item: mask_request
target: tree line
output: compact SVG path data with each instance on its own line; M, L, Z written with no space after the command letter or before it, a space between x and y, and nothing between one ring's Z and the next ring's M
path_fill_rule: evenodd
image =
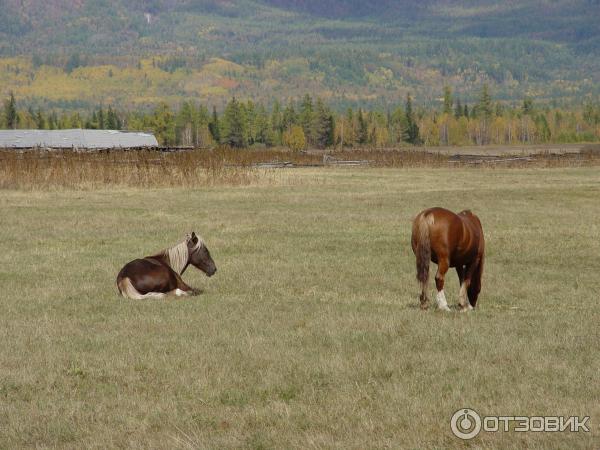
M600 103L588 101L580 109L567 109L535 104L529 97L516 106L494 101L488 86L484 85L475 103L468 104L455 97L450 87L445 87L440 108L422 108L415 105L411 96L407 95L404 103L388 110L367 110L350 108L342 112L332 110L321 97L312 98L308 93L298 100L290 100L284 105L277 100L268 107L260 103L232 98L222 111L191 101L184 102L176 110L163 102L150 111L126 111L99 107L88 113L47 111L29 108L19 109L14 94L5 100L0 116L0 128L49 129L65 129L69 128L135 130L154 132L161 145L205 147L227 145L235 148L285 146L298 150L309 148L395 147L409 145L471 145L580 142L600 140Z

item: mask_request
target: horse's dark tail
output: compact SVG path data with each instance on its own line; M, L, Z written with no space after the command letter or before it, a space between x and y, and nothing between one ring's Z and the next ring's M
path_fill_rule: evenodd
M416 259L417 279L423 287L427 285L429 277L429 270L431 255L431 247L429 230L430 218L425 215L419 215L415 220L413 227L413 232L416 242L416 247L415 251Z
M469 302L472 307L475 308L477 303L478 298L481 288L481 283L484 265L485 256L482 252L480 259L477 263L477 266L473 273L469 287L467 291Z

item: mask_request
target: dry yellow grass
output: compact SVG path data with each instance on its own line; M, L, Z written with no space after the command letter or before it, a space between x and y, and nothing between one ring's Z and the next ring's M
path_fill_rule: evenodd
M118 151L81 153L68 151L52 152L29 151L22 153L11 151L0 152L0 188L25 189L47 189L60 188L85 189L107 187L165 187L180 186L185 187L219 185L247 185L256 184L259 180L264 183L271 181L274 177L266 171L252 168L243 153L229 150L215 150L172 153L163 153L155 151Z
M17 152L13 150L0 150L0 189L95 189L105 187L196 187L220 185L245 185L290 183L289 172L265 170L260 163L289 162L295 166L310 167L323 165L326 159L330 165L336 161L365 161L372 167L390 167L401 168L418 167L491 168L522 167L575 167L600 165L600 153L595 149L579 153L549 154L530 155L530 160L510 159L511 151L523 154L523 148L509 147L500 152L496 149L486 148L478 154L485 155L488 150L508 159L501 161L481 161L469 159L454 160L449 148L438 151L415 149L356 149L349 151L326 151L294 152L287 149L274 149L242 150L223 148L167 153L156 151L127 151L117 150L97 152L53 151L35 151Z
M0 448L495 448L594 448L599 438L598 290L597 259L600 252L600 178L596 167L546 169L306 169L289 171L300 182L233 186L220 185L170 188L114 187L97 190L0 190L0 282L2 289L0 327ZM489 248L479 311L470 314L423 312L418 309L418 292L409 240L411 216L432 204L459 210L469 206L482 218ZM210 281L191 269L183 278L205 291L200 297L149 302L124 301L113 286L117 271L128 261L163 247L193 228L204 237L220 270ZM484 433L471 442L461 442L450 433L449 420L456 409L469 406L487 415L591 415L592 433ZM449 275L447 293L450 304L457 303L458 281Z

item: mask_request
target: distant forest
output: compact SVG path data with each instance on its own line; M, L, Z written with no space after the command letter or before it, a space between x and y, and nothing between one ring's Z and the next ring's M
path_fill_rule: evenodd
M528 96L540 103L580 106L600 93L600 0L525 0L506 2L487 0L381 0L368 2L356 0L110 0L3 0L0 15L0 97L12 92L33 108L88 109L101 103L122 109L153 107L163 101L173 107L190 97L223 108L230 98L251 98L266 105L282 99L302 97L305 92L324 98L334 108L387 109L404 100L409 91L421 104L436 108L442 102L439 93L446 84L461 98L475 103L478 91L487 82L498 100L516 102Z
M136 111L131 112L99 107L87 113L50 111L29 107L22 110L13 94L4 101L0 117L0 128L45 129L60 129L77 128L149 131L155 134L162 146L191 146L203 148L225 145L237 148L285 146L298 151L308 148L376 148L418 145L434 146L443 145L470 145L593 142L600 140L600 103L587 102L580 108L562 108L536 104L526 97L519 106L507 106L493 99L488 85L484 84L474 103L464 103L447 87L443 89L443 105L437 109L416 105L410 95L406 95L405 101L389 109L353 109L337 112L319 97L314 98L307 94L300 100L282 104L277 101L267 106L251 100L243 101L232 98L221 111L196 102L185 101L175 110L166 103L161 103L150 112Z

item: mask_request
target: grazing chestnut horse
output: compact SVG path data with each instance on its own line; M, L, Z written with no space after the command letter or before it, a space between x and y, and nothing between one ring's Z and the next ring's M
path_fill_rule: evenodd
M123 297L133 299L163 298L168 294L174 294L178 296L195 295L200 293L186 284L180 277L190 264L201 270L210 277L217 271L216 267L204 242L193 232L176 245L162 251L155 255L131 261L122 268L117 277L117 287Z
M437 291L437 301L439 309L449 311L444 292L444 279L448 268L455 267L457 272L460 284L459 303L461 310L465 311L475 308L481 287L481 280L484 263L484 239L482 227L479 218L468 209L457 214L443 208L435 207L423 211L417 215L413 222L412 229L412 249L416 256L417 278L421 285L422 292L420 296L421 308L426 310L428 306L427 286L429 275L430 260L437 264L438 268L435 278Z

